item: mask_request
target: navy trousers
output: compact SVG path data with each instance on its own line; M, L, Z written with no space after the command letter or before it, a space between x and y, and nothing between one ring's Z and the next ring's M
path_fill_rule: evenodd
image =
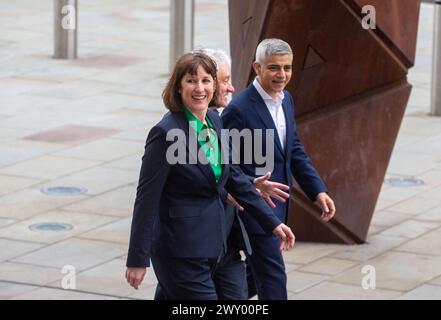
M152 261L156 275L158 279L158 283L155 294L155 300L178 300L182 299L197 300L246 300L248 296L246 276L246 264L242 261L238 248L230 246L225 256L220 259L180 259L164 257L152 256Z
M247 278L250 280L252 278L255 283L249 283L250 291L249 298L257 292L259 300L287 300L287 280L283 258L280 250L278 238L273 235L269 236L265 235L250 235L250 240L253 251L252 255L247 255L247 266L252 270L252 277Z
M248 296L246 274L246 266L245 262L241 260L241 256L238 247L230 245L226 254L219 262L213 275L213 279L218 297L219 300L246 300Z
M209 259L205 258L182 258L164 257L156 255L151 255L151 259L156 276L158 280L158 286L156 290L155 300L217 300L218 298L214 283L212 276L216 266L218 258Z

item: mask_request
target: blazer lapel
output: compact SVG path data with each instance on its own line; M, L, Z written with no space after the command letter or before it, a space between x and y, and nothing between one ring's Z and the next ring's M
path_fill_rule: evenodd
M255 88L253 84L250 84L251 98L254 102L254 109L256 113L257 113L267 129L273 129L274 135L275 143L281 154L285 155L275 126L274 122L270 113L264 101L258 92Z
M221 162L224 166L222 171L222 175L220 179L218 184L222 184L220 183L228 176L228 172L229 168L228 169L229 160L224 158L229 154L228 150L229 146L228 144L223 144L222 142L221 135L221 131L222 127L220 127L220 119L215 119L213 118L217 116L213 113L218 111L212 111L208 110L207 115L214 127L217 135L221 154ZM214 178L214 174L213 172L213 176Z
M293 107L290 103L289 104L285 94L285 98L282 104L283 109L285 117L286 137L286 143L285 148L284 148L286 156L289 156L286 152L291 151L292 140L293 136L293 132L294 128L288 124L290 123L289 118L294 117L292 109Z
M174 113L175 118L180 128L185 131L186 139L186 147L188 152L190 163L196 162L197 165L212 186L217 189L216 179L213 171L206 157L204 152L200 151L201 147L194 132L190 128L187 120L183 112ZM200 162L198 156L200 153L202 158L204 164ZM196 151L194 147L189 145L194 144L196 141ZM190 141L190 134L194 135Z

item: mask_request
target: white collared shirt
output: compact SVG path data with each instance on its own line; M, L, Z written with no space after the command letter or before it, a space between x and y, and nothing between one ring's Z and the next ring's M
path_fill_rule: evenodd
M276 101L264 90L256 77L253 83L254 86L264 101L270 113L273 120L283 149L285 145L286 139L286 124L285 117L283 109L282 104L284 97L283 91L278 94Z

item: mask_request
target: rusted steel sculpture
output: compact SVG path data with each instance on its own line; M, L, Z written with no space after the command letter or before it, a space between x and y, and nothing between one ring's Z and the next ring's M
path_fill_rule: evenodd
M291 190L292 198L288 221L298 240L340 243L360 243L365 242L371 220L411 90L407 77L408 68L414 64L420 0L229 0L231 54L233 59L233 79L237 92L244 88L254 77L251 65L258 42L264 38L277 37L289 42L294 51L293 77L287 89L294 95L299 135L314 163L329 188L337 207L337 216L329 223L322 223L319 210L296 186ZM362 25L363 15L362 8L366 5L372 5L376 10L376 29L365 29Z

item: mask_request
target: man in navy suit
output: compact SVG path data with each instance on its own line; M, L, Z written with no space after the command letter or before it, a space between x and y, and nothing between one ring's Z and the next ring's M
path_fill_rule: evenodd
M246 271L245 262L241 260L240 250L243 250L247 255L251 255L252 251L246 230L240 218L241 214L239 212L244 210L235 200L231 195L228 195L229 204L225 206L226 229L229 234L227 241L227 252L219 262L213 275L214 280L219 299L224 300L243 300L248 298L248 290L246 280ZM230 94L236 91L231 83L231 58L227 53L220 49L202 49L201 51L211 57L217 63L217 98L214 108L221 114L224 108L228 106ZM289 198L289 194L283 191L289 190L289 186L275 182L269 181L270 173L261 177L255 178L250 180L271 207L275 206L271 198L277 199L282 202Z
M284 90L292 75L293 54L289 44L279 39L265 39L258 46L256 52L256 60L253 64L253 68L258 77L250 85L233 99L222 115L224 128L241 130L250 129L255 140L257 131L263 131L261 144L263 151L271 160L273 165L272 180L281 183L291 186L293 176L309 198L322 208L322 219L327 222L335 215L335 207L333 201L327 194L327 188L308 157L296 131L293 99L289 92ZM283 300L287 299L286 276L284 263L277 238L264 232L253 217L245 213L242 218L250 238L253 254L246 258L254 278L254 282L259 299L274 299ZM246 175L256 177L262 164L255 159L255 148L250 162L245 160L250 158L244 154L244 143L242 139L239 146L232 146L239 151L241 168ZM287 222L288 203L277 202L276 207L272 210L281 221ZM273 141L268 141L266 137L273 137Z

